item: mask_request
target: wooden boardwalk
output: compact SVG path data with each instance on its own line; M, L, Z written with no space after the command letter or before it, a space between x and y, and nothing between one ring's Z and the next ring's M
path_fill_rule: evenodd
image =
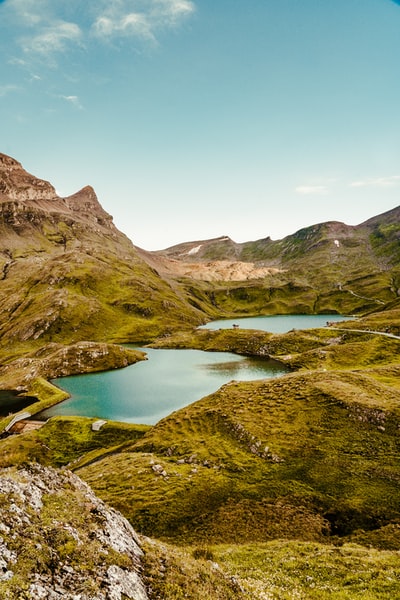
M40 421L28 419L24 419L17 422L10 428L9 433L12 434L20 434L39 429L47 422L45 421Z

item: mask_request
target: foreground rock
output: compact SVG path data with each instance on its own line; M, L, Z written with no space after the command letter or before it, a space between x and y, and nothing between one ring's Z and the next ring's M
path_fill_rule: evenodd
M69 471L60 472L54 469L33 465L20 470L12 469L3 471L0 476L0 597L5 600L12 600L16 598L64 600L147 600L148 596L140 575L142 553L135 531L121 514L108 507L96 497L89 487Z

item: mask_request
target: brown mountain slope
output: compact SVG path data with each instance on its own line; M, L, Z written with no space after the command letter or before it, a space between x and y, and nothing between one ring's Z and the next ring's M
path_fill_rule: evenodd
M147 339L159 334L169 327L186 321L196 324L203 318L196 315L196 310L148 265L142 259L129 239L115 227L110 216L102 209L92 188L87 187L67 198L58 197L52 185L27 173L17 161L5 155L0 156L0 344L4 346L14 343L37 340L46 341L77 342L83 339L98 340L124 339L133 341Z
M397 298L400 287L399 262L399 208L374 218L356 227L336 222L323 223L303 229L279 241L264 239L239 245L227 237L203 241L187 242L160 252L148 252L136 247L114 226L111 216L102 209L92 188L86 187L68 198L60 198L51 184L31 175L13 158L0 153L0 348L11 344L40 341L69 343L87 340L146 341L166 332L196 325L213 316L299 312L358 312L375 309Z
M239 314L263 314L295 312L329 312L354 313L375 310L400 296L400 206L392 210L377 216L357 226L349 226L340 222L329 222L313 225L277 241L266 238L257 241L238 244L227 237L185 243L151 254L152 265L165 276L175 277L189 290L193 290L193 280L204 280L200 288L210 303L222 313Z
M301 264L302 259L307 258L310 274L322 261L327 265L340 265L348 275L355 275L359 266L349 259L358 255L363 255L362 267L368 265L371 270L397 266L400 258L400 206L392 210L376 216L357 226L349 226L343 223L334 221L316 224L298 231L280 240L274 241L268 237L260 240L238 244L226 236L208 240L186 242L154 253L159 257L188 264L198 263L205 264L210 261L236 261L252 263L259 268L266 267L284 270Z

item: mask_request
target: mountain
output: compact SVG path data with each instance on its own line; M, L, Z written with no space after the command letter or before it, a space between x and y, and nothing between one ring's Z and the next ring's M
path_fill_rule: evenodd
M400 206L392 210L377 216L357 226L349 226L340 222L326 222L310 226L275 242L269 238L238 244L227 237L183 243L158 252L157 255L171 262L170 268L173 272L173 264L184 263L189 274L191 267L222 261L226 263L237 262L251 264L254 269L268 269L274 273L290 273L293 277L295 273L310 282L317 283L321 280L321 269L325 270L324 283L335 284L355 279L360 276L378 272L398 269L400 258ZM176 271L182 273L181 267Z
M399 261L399 208L375 217L354 228L338 222L323 223L303 229L276 242L268 238L239 245L227 237L185 243L157 252L150 252L137 247L114 226L112 218L100 205L93 189L88 186L66 198L59 197L51 184L26 172L20 163L7 155L0 154L0 362L9 365L7 385L12 385L9 375L15 365L12 361L21 356L36 360L35 352L48 344L76 345L81 342L124 342L143 343L179 330L188 330L210 319L238 315L290 313L363 313L380 308L398 297L400 286ZM115 351L110 350L108 364L112 368ZM51 370L47 363L42 371L51 377ZM54 364L54 374L61 368ZM4 385L0 369L0 386Z
M400 207L353 227L335 221L314 225L278 241L264 239L239 245L227 237L186 243L154 253L136 247L117 229L89 186L67 198L60 198L51 184L27 173L15 159L0 154L0 388L26 391L38 401L28 407L32 415L66 397L47 380L59 375L120 367L144 359L143 352L120 346L117 342L151 342L154 347L192 348L274 358L289 367L290 373L275 380L231 383L151 426L70 417L53 418L40 427L31 420L21 434L6 431L14 416L0 419L0 598L55 598L91 600L203 598L207 600L306 598L395 598L400 596L400 541L399 350L400 322L399 227ZM206 331L195 326L211 318L235 315L332 312L359 314L359 319L331 327L280 334L240 329Z
M75 342L83 340L101 340L124 339L132 341L143 341L161 333L168 327L187 321L195 325L202 317L175 289L142 259L130 240L115 227L111 216L102 209L92 187L86 187L68 198L60 198L51 184L27 173L17 161L5 155L0 155L0 309L0 344L5 345L29 342Z
M214 306L222 314L272 314L293 312L310 313L338 312L351 314L368 312L400 297L400 206L356 226L349 226L340 222L329 222L317 224L300 230L280 240L274 241L269 238L238 244L227 237L183 243L155 253L159 260L158 270L162 275L177 278L188 291L193 290L193 280L202 281L196 286L203 291L198 297Z
M321 223L304 228L280 240L275 241L268 237L257 241L241 243L236 243L226 236L208 240L185 242L157 252L159 256L186 263L204 263L217 260L250 262L261 266L266 263L271 267L286 269L305 254L309 260L309 270L313 269L318 261L321 249L331 254L331 262L339 262L347 256L350 248L354 254L364 254L366 250L370 255L369 259L375 267L394 266L398 264L400 252L400 206L372 218L357 226L349 226L344 223L335 221ZM384 252L381 246L385 244L394 244ZM355 265L348 265L349 269L354 269ZM386 254L386 261L381 257Z

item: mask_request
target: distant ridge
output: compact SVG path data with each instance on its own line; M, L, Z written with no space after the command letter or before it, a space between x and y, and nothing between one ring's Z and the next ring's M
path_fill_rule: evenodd
M400 286L400 207L372 218L357 226L349 226L338 221L314 224L276 241L267 238L238 244L226 235L208 240L187 241L161 251L151 252L137 247L115 227L111 216L102 208L92 187L88 186L68 197L60 197L51 183L29 174L16 159L0 153L0 350L10 344L47 342L74 343L85 341L149 341L178 329L191 328L215 317L241 315L298 312L363 312L398 298Z

